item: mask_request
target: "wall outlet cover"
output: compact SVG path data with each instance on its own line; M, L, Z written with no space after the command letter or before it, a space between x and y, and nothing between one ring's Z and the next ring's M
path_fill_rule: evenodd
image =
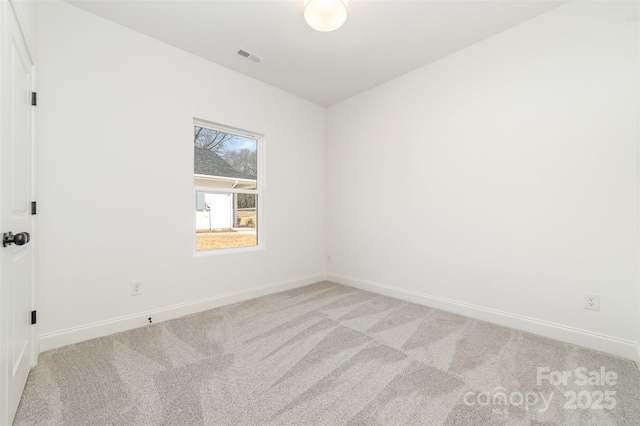
M142 293L142 281L132 281L131 284L131 296L135 296L143 294Z
M592 294L586 293L584 299L584 308L586 309L598 311L600 310L600 296L597 294Z

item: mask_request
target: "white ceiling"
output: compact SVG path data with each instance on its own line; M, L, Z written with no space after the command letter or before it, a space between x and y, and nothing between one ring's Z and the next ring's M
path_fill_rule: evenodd
M304 0L217 1L161 0L146 1L84 0L69 2L83 9L216 63L324 106L331 105L445 56L532 18L564 3L555 1L496 1L482 0L468 1L448 0L440 1L398 1L349 0L349 17L342 28L330 33L317 32L306 25L303 18ZM240 48L265 58L262 63L256 64L237 55Z

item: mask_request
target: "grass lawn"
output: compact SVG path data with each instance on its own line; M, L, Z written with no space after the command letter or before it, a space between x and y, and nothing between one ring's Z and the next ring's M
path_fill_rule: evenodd
M247 227L247 222L251 219L253 226L250 227L255 227L256 221L256 213L255 209L239 209L237 213L237 218L240 219L240 223L236 226L243 227Z
M239 233L209 234L196 234L196 250L198 251L215 249L236 247L253 246L257 244L257 234Z
M198 251L227 248L253 246L257 245L257 238L256 233L236 232L230 229L218 229L214 230L198 229L196 232L196 250ZM237 216L240 221L236 226L243 228L255 229L257 221L256 208L238 209ZM250 225L247 224L251 220Z

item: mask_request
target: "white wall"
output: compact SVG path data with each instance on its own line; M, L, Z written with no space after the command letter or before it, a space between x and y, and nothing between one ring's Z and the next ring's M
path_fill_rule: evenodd
M207 302L153 314L156 320L239 299L320 280L324 277L324 203L325 186L324 167L325 109L97 17L65 3L43 2L39 9L39 226L39 318L43 349L147 323L142 313L203 300ZM193 202L193 117L266 135L266 182L264 221L267 250L248 253L194 257ZM143 280L143 295L130 297L130 281ZM260 290L216 300L221 295L256 288Z
M331 279L632 357L638 336L638 51L638 3L573 2L399 78L329 108L327 135L327 249L332 258L327 271ZM585 292L601 294L601 310L595 313L582 308Z

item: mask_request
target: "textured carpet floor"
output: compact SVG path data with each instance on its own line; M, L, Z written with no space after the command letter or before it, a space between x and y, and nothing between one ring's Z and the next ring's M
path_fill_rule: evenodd
M116 424L159 425L302 424L306 425L365 424L369 425L504 424L640 425L640 374L631 361L472 319L335 284L325 282L49 351L40 356L39 365L31 372L14 425L47 424L88 425ZM544 379L538 384L538 368L547 368L553 379L568 371L566 383ZM590 385L582 383L584 372L592 372ZM609 384L599 379L603 367Z

